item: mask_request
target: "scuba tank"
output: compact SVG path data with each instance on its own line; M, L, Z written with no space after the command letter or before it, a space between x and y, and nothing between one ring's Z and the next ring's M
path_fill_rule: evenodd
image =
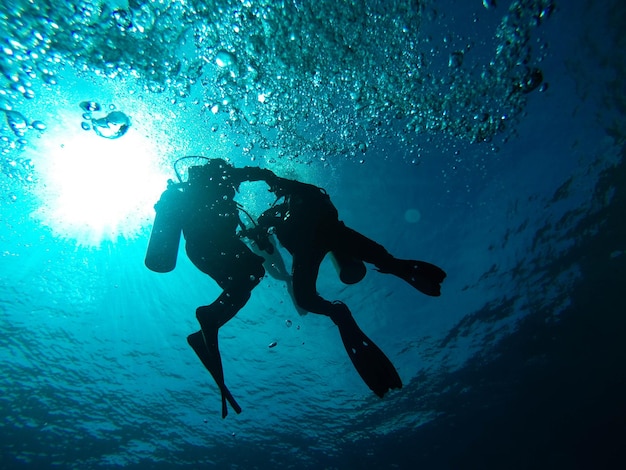
M162 273L170 272L175 268L182 229L184 204L182 204L183 193L179 190L175 184L170 181L167 190L163 192L160 199L155 206L156 214L149 242L145 259L145 264L147 268L155 272Z
M341 281L345 284L353 284L357 283L363 279L366 273L366 267L362 260L357 259L342 253L333 251L330 253L333 264L339 275Z

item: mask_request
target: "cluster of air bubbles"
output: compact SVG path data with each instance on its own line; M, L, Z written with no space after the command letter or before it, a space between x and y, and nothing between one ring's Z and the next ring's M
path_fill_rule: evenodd
M19 138L23 138L28 130L31 129L42 131L46 129L46 125L42 121L36 120L29 123L26 117L20 112L9 109L4 109L0 108L0 112L4 112L6 119L6 123L14 135Z
M0 156L0 169L2 175L12 181L21 185L27 185L34 182L34 164L29 158L15 157L10 154L4 154ZM8 191L4 189L0 197L0 200L14 202L17 200L17 196L12 190Z
M10 108L6 103L2 103L3 107L0 110L0 120L4 114L4 122L2 127L10 130L9 133L0 134L0 174L13 183L18 183L22 185L34 182L34 165L30 159L21 157L19 150L23 149L28 143L27 138L29 132L38 131L40 132L46 130L46 125L42 122L37 120L30 123L23 114ZM17 198L14 192L7 190L3 188L1 200L7 200L13 203Z
M40 120L33 119L25 109L33 107L33 103L37 101L39 88L56 84L56 69L59 65L59 57L53 52L46 30L53 28L51 22L36 24L27 12L30 8L40 10L40 7L24 1L0 2L0 155L3 160L2 174L13 180L28 181L32 180L33 169L30 163L23 163L19 155L28 143L31 136L36 136L46 129L46 124Z
M26 119L20 112L9 110L3 110L5 114L7 123L9 127L16 136L20 138L25 136L26 132L28 128L28 124Z
M471 142L485 142L513 127L525 104L525 94L541 86L542 78L531 49L531 30L554 10L553 2L546 0L519 0L512 3L502 20L492 52L496 56L487 63L466 65L469 47L457 50L446 44L449 69L455 73L442 75L434 68L433 45L420 29L426 3L387 2L384 9L376 2L339 2L321 0L314 7L289 3L280 8L249 2L235 9L221 8L219 17L213 17L194 32L196 44L206 63L202 78L205 106L214 115L224 116L227 125L241 133L244 128L251 138L245 148L254 148L271 130L272 144L279 147L279 155L319 154L323 157L340 154L364 161L361 156L378 136L399 138L410 146L418 135L443 135ZM496 1L483 1L484 8L495 9Z
M92 129L98 136L109 139L116 139L122 136L127 132L131 125L130 119L125 113L115 110L115 105L112 104L108 106L108 111L104 111L101 105L94 101L82 101L79 106L83 111L82 116L83 120L81 124L82 129L88 131ZM97 118L98 113L103 115Z
M554 12L553 0L513 0L507 10L501 8L502 18L486 62L477 63L469 48L450 43L435 44L421 26L431 2L396 0L285 2L216 0L176 2L100 1L56 2L53 9L44 2L18 0L0 3L0 88L10 105L36 99L37 81L42 86L56 85L58 68L65 67L113 79L132 76L140 80L146 92L164 94L172 105L194 106L209 128L235 136L249 153L274 147L278 157L316 155L323 159L338 154L361 161L376 139L389 136L412 147L419 136L444 136L471 142L487 142L511 128L524 109L528 92L543 87L539 52L533 50L532 30ZM127 130L131 121L121 112L110 110L106 116L84 120L83 125L107 138L117 138ZM1 107L19 114L8 116L6 130L19 140L25 128L40 129L19 113L18 106ZM483 0L484 8L497 11L495 0ZM440 53L449 66L442 70L438 66Z

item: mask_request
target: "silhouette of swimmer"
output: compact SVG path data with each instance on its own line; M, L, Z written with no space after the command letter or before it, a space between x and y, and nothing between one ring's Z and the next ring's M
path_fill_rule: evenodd
M241 239L240 234L254 241L258 247L274 257L278 277L290 282L294 300L302 310L329 316L337 326L347 352L357 371L372 391L381 397L390 389L401 388L402 382L393 365L380 349L360 330L347 306L339 301L331 302L322 298L316 291L316 282L321 261L330 252L340 269L340 279L346 283L357 283L365 274L365 262L375 265L380 272L394 274L427 295L440 296L440 285L446 275L440 268L422 261L396 259L385 248L348 227L338 219L338 212L323 189L307 184L278 177L268 170L248 167L237 169L220 159L211 159L206 165L189 167L189 182L177 184L171 182L155 207L157 212L146 256L146 266L157 273L174 270L181 230L185 238L187 255L196 267L213 278L224 291L212 304L197 308L196 314L201 330L188 336L188 342L220 388L222 403L222 418L228 415L227 401L238 414L241 409L226 386L218 343L218 330L244 306L265 272L263 267L264 257L254 254ZM285 199L263 213L254 228L246 229L240 219L234 196L241 182L265 180L279 200ZM293 256L291 279L285 278L285 267L267 233L274 228L277 239ZM237 234L238 225L243 229Z
M324 257L330 252L340 264L352 269L353 275L343 281L350 283L358 282L365 274L365 268L359 269L363 262L375 265L379 272L392 274L404 280L421 292L430 296L440 296L440 283L447 277L445 272L435 265L422 261L397 259L382 246L345 225L338 217L338 212L323 189L306 183L275 177L267 181L271 188L279 199L284 198L282 203L274 205L259 217L257 231L269 231L272 227L279 242L293 255L292 280L294 297L299 306L308 311L329 316L337 326L345 348L354 366L364 381L375 394L382 398L388 390L402 388L402 382L392 363L370 338L363 333L356 323L348 307L342 302L325 300L315 290L320 265Z
M237 204L233 199L240 184L245 181L257 181L275 177L271 171L253 167L235 168L222 159L210 159L206 165L189 167L189 183L171 184L155 207L157 212L146 258L146 266L156 272L167 272L174 269L181 229L186 241L186 252L189 258L198 269L215 280L223 291L213 303L198 308L195 314L202 330L188 336L188 342L213 377L221 392L223 418L228 414L226 400L238 414L242 411L225 384L223 370L218 344L218 329L227 322L246 304L254 287L258 284L265 273L263 266L264 258L253 253L237 234L237 227L241 224Z

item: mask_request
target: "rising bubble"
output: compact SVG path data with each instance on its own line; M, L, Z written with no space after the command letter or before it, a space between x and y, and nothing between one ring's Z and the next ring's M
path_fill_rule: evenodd
M100 104L94 101L84 101L80 103L80 106L84 111L89 112L94 112L102 110Z
M34 129L42 131L46 129L47 126L41 121L33 121L31 125Z
M23 137L28 127L26 119L22 114L16 111L4 111L6 116L7 123L13 132L17 137Z
M116 139L124 135L128 130L131 124L130 120L126 114L120 111L115 111L108 114L106 117L92 120L93 128L97 135L109 139Z
M227 51L223 50L218 52L215 59L217 65L224 68L231 67L236 65L236 59L235 55Z

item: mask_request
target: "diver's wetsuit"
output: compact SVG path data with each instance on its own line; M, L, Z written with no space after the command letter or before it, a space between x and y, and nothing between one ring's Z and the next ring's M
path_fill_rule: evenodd
M301 307L309 311L329 316L338 326L345 348L359 374L372 390L381 397L390 389L402 387L402 383L391 362L357 326L348 307L340 301L330 302L317 294L316 285L320 264L327 253L332 252L373 264L383 273L391 273L403 279L427 295L440 296L440 284L446 275L441 269L429 263L411 260L401 260L394 257L381 245L348 227L338 219L338 212L324 190L312 185L277 177L268 182L278 197L284 197L285 201L266 211L259 219L259 227L266 229L274 227L277 238L293 257L293 288L296 301Z
M309 184L280 178L281 190L276 191L282 196L284 191L285 202L277 205L265 212L259 219L259 225L266 227L273 226L280 243L293 255L293 284L295 299L301 307L311 312L329 315L337 308L337 304L325 300L317 293L316 284L320 265L324 257L330 252L335 252L376 265L380 269L390 265L394 259L384 247L348 227L338 219L338 212L323 189Z
M232 302L242 303L237 310L243 306L252 288L257 285L264 274L263 258L253 253L237 235L237 228L240 223L237 204L234 200L235 193L240 184L245 181L258 181L267 177L266 171L258 168L235 168L212 160L208 165L190 168L189 186L185 191L184 221L182 230L186 241L186 251L189 258L198 269L212 277L229 296Z
M218 345L218 329L232 318L246 303L250 297L252 289L259 283L265 272L263 265L264 259L253 253L237 234L237 227L240 223L237 205L233 198L240 184L245 181L257 181L275 177L271 171L253 167L235 168L220 159L212 159L205 165L189 168L189 184L184 191L182 231L185 239L187 255L196 267L214 279L224 291L211 305L199 307L195 312L202 330L189 336L188 341L205 366L212 374L222 393L222 417L227 415L225 400L229 401L238 414L241 410L224 384L223 370Z

